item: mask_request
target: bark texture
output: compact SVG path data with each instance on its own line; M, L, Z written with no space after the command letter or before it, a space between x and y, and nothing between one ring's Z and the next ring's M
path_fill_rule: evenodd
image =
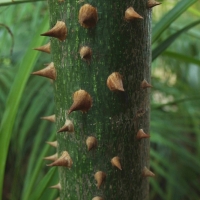
M116 200L141 200L148 199L148 182L147 178L142 177L142 170L144 166L149 167L149 139L136 140L136 135L139 129L143 129L147 133L149 133L149 95L150 89L141 89L141 82L145 79L150 83L151 43L150 39L151 33L151 9L147 9L147 0L136 0L132 1L128 0L121 1L107 0L96 1L92 0L88 2L69 0L63 1L49 0L50 14L50 26L53 27L58 20L65 22L68 30L67 39L63 42L53 38L51 40L51 46L52 60L56 66L57 78L55 82L56 125L58 131L64 124L66 119L70 119L74 125L74 133L65 132L63 133L57 133L58 147L58 152L60 156L63 151L67 151L72 159L73 163L71 168L62 167L58 167L61 186L60 197L63 200L88 200L93 198L99 196L105 199ZM78 111L72 112L69 116L67 113L73 102L72 94L80 89L86 90L91 95L93 102L91 109L86 113ZM98 22L94 28L88 29L81 26L78 20L78 14L81 6L88 3L97 8L98 16ZM108 76L114 72L119 72L123 78L124 92L114 92L109 90L106 84ZM136 19L129 22L124 20L125 10L131 6L145 19ZM91 61L87 62L80 58L79 50L83 46L89 46L92 51ZM94 176L97 171L103 171L106 175L106 179L98 190ZM97 148L87 151L86 140L88 136L92 136L96 137L98 144ZM120 156L122 171L112 166L110 160L116 156Z

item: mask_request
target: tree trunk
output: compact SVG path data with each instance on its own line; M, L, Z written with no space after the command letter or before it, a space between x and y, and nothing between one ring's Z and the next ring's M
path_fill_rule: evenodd
M67 27L67 37L63 42L55 38L51 38L51 46L52 60L55 66L57 75L55 82L56 125L58 130L64 125L66 119L71 120L74 126L74 132L67 131L57 133L58 149L59 157L64 150L68 152L73 162L71 166L66 167L58 166L61 187L60 196L61 200L88 200L98 196L104 199L135 200L141 200L148 199L148 178L142 175L142 171L145 166L149 168L149 138L137 139L137 134L140 129L149 134L149 116L150 106L149 89L145 86L141 88L141 83L145 79L150 83L151 43L151 9L147 8L147 0L126 1L90 1L89 3L97 9L98 21L95 20L95 8L94 10L93 19L79 19L79 9L86 4L81 1L69 0L67 1L49 0L50 16L50 24L52 28L58 21L64 21ZM73 103L73 94L81 89L87 91L92 98L92 106L88 111L89 105L72 112L68 114L70 108ZM140 14L143 18L129 19L125 19L125 12L128 7L133 7L136 12ZM114 72L118 72L111 76L111 81L118 80L122 77L124 92L122 88L115 89L117 83L110 83L111 91L107 85L107 78ZM89 151L86 144L86 140L89 136L95 136L98 145ZM111 158L118 156L120 160L122 170L111 164ZM102 171L103 183L98 187L95 175L97 171ZM80 55L80 47L87 46L91 48L91 52L86 55ZM87 111L82 113L80 110ZM79 94L75 93L74 97ZM90 26L86 28L83 26Z

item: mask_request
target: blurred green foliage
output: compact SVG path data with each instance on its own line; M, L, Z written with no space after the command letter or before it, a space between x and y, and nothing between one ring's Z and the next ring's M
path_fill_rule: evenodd
M200 106L199 102L200 98L199 88L200 82L200 47L199 43L200 37L200 27L199 23L200 11L200 1L188 0L176 1L162 1L163 5L153 8L153 24L152 49L153 53L152 74L151 105L151 167L156 175L155 179L150 179L150 199L155 200L199 200L200 193L199 184L200 168ZM43 64L51 61L50 55L42 53L31 53L30 49L37 47L32 43L44 45L49 40L40 38L38 31L39 27L48 26L46 18L49 14L46 2L36 2L9 6L0 6L0 90L0 119L1 123L0 130L9 130L11 133L0 132L1 145L9 144L9 149L1 147L0 158L7 156L4 178L3 189L3 199L21 200L34 199L55 199L58 195L57 191L52 191L47 187L57 184L58 180L57 170L50 170L45 166L46 162L41 158L55 153L55 149L44 143L48 140L51 141L55 139L55 126L49 122L40 121L40 117L53 114L54 110L53 95L53 90L51 82L44 78L34 77L27 75L28 70L31 71L34 65L34 71L43 68ZM20 81L16 82L15 77L27 78L27 82ZM13 105L15 118L9 105ZM10 133L10 138L2 136ZM25 69L27 64L27 71L18 72ZM33 61L29 58L34 55ZM8 141L2 141L5 137ZM2 170L4 166L0 164Z

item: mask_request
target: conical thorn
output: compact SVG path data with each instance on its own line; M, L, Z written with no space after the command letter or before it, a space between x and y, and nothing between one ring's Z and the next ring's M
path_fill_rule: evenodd
M61 184L59 183L57 184L49 187L49 188L61 190L62 188L61 189Z
M73 94L73 103L68 112L68 114L69 114L74 111L81 110L83 113L88 111L91 108L92 104L92 99L89 93L84 90L81 90L81 89L77 91Z
M85 28L91 28L95 27L98 19L98 16L97 9L89 4L85 4L80 8L79 13L79 23Z
M57 148L58 144L58 142L56 141L51 142L47 141L46 143L56 148Z
M120 170L122 170L121 163L120 162L120 158L117 156L113 157L111 160L111 164L116 167Z
M101 185L102 185L106 178L106 174L102 171L97 171L99 172L96 172L94 176L96 181L97 181L97 188L99 189Z
M150 84L144 79L141 83L141 88L145 89L148 88L152 88L152 85Z
M60 41L64 41L66 39L67 33L67 28L65 24L65 22L61 21L57 21L56 25L50 30L40 35L42 36L46 36L58 38Z
M93 200L104 200L102 197L98 196L97 196L92 199Z
M151 8L161 4L161 3L154 0L148 0L147 5L148 8Z
M94 136L89 136L86 140L86 144L89 152L91 149L92 149L97 147L97 140Z
M50 121L51 122L55 122L56 120L55 114L53 115L41 117L41 119Z
M120 91L124 92L123 84L122 80L122 76L121 74L117 72L113 72L107 79L107 84L108 88L112 91Z
M125 20L130 21L134 20L135 19L143 19L143 17L138 14L134 9L133 7L129 7L125 12Z
M137 131L137 136L136 137L138 140L148 138L150 137L150 135L145 133L143 130L144 129L139 129L138 133Z
M56 80L56 71L54 65L54 64L52 61L48 66L43 69L32 73L34 75L42 76L48 78L55 80Z
M33 49L36 50L41 51L46 53L50 53L50 42L42 46L35 48Z
M91 59L92 55L92 51L90 47L86 46L82 46L80 49L80 51L79 51L81 59L82 59L89 62Z
M58 159L58 154L56 153L50 156L49 156L42 158L46 160L50 160L54 161Z
M73 163L73 162L68 152L67 151L63 151L61 156L55 161L53 163L46 165L49 166L64 166L70 168L71 168L71 167Z
M145 177L153 177L156 175L145 166L142 171L142 176Z
M57 132L57 133L62 132L74 132L74 126L71 120L66 119L64 126L61 127Z

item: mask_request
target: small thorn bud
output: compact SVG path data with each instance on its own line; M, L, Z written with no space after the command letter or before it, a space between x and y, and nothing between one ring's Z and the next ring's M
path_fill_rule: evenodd
M58 184L51 186L50 187L50 188L55 189L61 190L62 188L61 189L61 184L59 182Z
M143 17L138 14L133 8L134 7L129 7L125 12L125 20L130 21L134 20L135 19L143 19Z
M151 88L153 86L151 85L144 79L141 83L141 88L146 89L147 88Z
M120 170L122 170L120 162L120 158L117 156L115 158L114 156L111 160L111 164L116 167Z
M153 7L161 4L161 3L154 0L148 0L147 6L148 8L152 8Z
M89 152L91 149L98 147L97 146L97 139L93 136L89 136L86 141L86 144Z
M55 115L51 115L49 116L41 117L41 119L50 121L51 122L55 122L56 120L56 119Z
M71 167L73 163L73 162L68 152L67 151L63 151L61 156L55 161L53 163L46 165L49 166L64 166L70 168L71 168Z
M62 132L74 132L74 126L71 120L66 119L64 126L60 128L57 132L57 133Z
M46 143L56 148L57 148L58 144L57 141L49 142L47 141Z
M142 171L143 178L144 177L153 177L156 175L152 172L145 166Z
M97 196L92 199L93 200L105 200L101 197Z
M104 172L100 171L99 171L97 172L96 172L94 176L96 181L97 181L97 188L99 189L101 185L102 185L106 178L106 174Z
M46 160L50 160L54 161L58 159L58 154L57 153L50 156L42 158Z
M79 110L83 111L81 112L86 112L91 108L92 104L92 99L89 93L88 94L85 90L81 90L81 89L77 91L73 94L73 103L68 112L68 114L69 114L74 111Z
M113 72L108 78L107 80L107 84L108 88L112 91L124 91L122 80L122 76L117 72Z
M54 65L54 64L52 61L48 66L43 69L32 73L33 75L37 75L49 78L55 80L56 80L56 71Z
M94 7L88 4L86 4L82 6L79 11L79 23L85 28L90 28L95 27L96 24L98 19L97 9Z
M61 21L57 21L56 25L50 30L40 35L42 36L46 36L58 38L60 41L64 41L66 39L67 33L67 28L65 24L65 22Z
M81 59L82 59L89 62L91 60L92 52L91 48L87 46L82 46L84 47L81 47L80 51L80 55Z
M139 129L139 132L138 130L136 138L139 140L145 138L143 139L148 138L150 137L150 135L145 133L143 130L144 129Z
M43 52L50 53L50 42L40 47L34 48L34 50L42 51Z

